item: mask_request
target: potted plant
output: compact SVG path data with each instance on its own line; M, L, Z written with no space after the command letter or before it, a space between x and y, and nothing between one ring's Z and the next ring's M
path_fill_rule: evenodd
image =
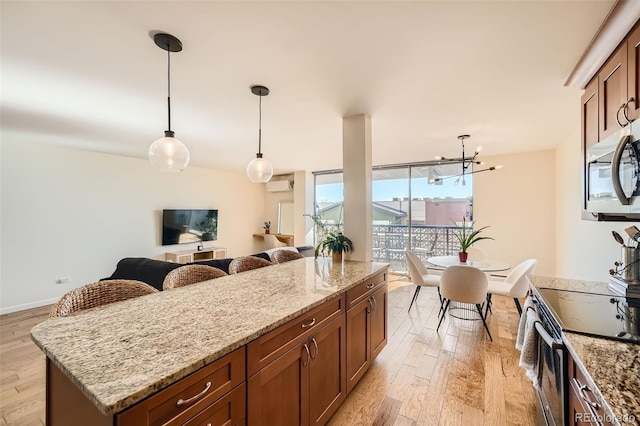
M461 263L466 263L468 254L466 250L478 241L488 239L494 239L491 237L487 237L478 235L485 229L489 227L486 226L476 230L473 230L473 226L476 222L472 222L470 226L467 226L466 219L464 216L463 218L462 224L459 230L452 231L454 235L460 244L461 250L458 254Z
M265 221L263 227L265 231L265 234L270 234L271 221Z
M340 231L333 231L328 233L322 241L316 246L315 253L315 257L317 258L319 254L325 254L323 253L331 254L334 262L342 262L342 253L345 252L353 251L353 245L351 240Z

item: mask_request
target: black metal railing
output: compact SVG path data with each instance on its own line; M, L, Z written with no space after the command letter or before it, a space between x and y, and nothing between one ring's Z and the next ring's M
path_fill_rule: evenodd
M389 263L391 272L407 272L405 249L410 247L425 264L428 257L443 255L454 255L460 251L460 244L453 234L453 231L461 229L457 226L415 225L410 226L406 225L373 225L373 261ZM325 224L325 232L341 230L343 225ZM316 241L320 241L323 236L316 234Z

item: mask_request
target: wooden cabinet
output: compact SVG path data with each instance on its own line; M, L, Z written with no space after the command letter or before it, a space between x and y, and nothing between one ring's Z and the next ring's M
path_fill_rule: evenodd
M599 131L598 108L598 79L594 78L586 87L581 99L581 149L582 167L581 171L582 193L582 219L589 220L596 220L597 216L586 210L589 190L587 177L588 171L588 150L599 141L598 133Z
M175 425L182 424L197 425L202 424L215 426L240 424L244 419L246 410L245 397L245 348L243 347L210 364L135 405L113 416L107 416L100 413L96 406L47 358L47 395L46 424L52 426L60 425L64 426L81 424L88 425L143 426Z
M582 165L581 176L582 190L581 205L582 219L587 220L614 220L601 215L599 216L586 211L586 206L588 191L588 149L592 146L620 130L622 126L626 126L629 122L640 118L640 23L636 23L635 27L620 44L586 87L581 99L581 149Z
M362 294L357 298L361 301L347 311L347 386L349 393L366 372L375 358L386 345L387 341L387 289L386 280L376 283L362 283L365 288L374 284L367 292L361 293L362 288L355 288L347 293L347 306L350 299L349 293Z
M186 250L174 252L169 252L165 254L165 260L178 263L185 264L195 262L226 258L227 254L226 248L222 247L210 247L199 250Z
M572 426L595 425L601 425L605 426L612 425L601 404L596 397L592 390L594 386L580 367L569 354L568 356L568 376L569 384L567 388L568 394L568 412L567 414L568 424Z
M621 113L621 106L627 102L627 85L628 81L627 70L627 45L623 42L603 66L597 76L599 84L599 139L602 140L607 137L618 131L621 127L617 120L619 120L624 124Z
M347 396L345 367L346 347L345 316L341 315L284 354L261 369L248 380L248 424L255 425L321 425L326 423Z
M638 25L630 34L627 39L627 70L628 74L627 93L627 99L628 103L626 111L627 113L627 117L632 121L640 118L640 25Z
M234 425L245 418L245 394L244 390L245 372L245 348L243 347L195 372L164 390L159 392L118 415L118 426L136 425L134 426L150 425L183 424L193 418L215 418L218 422L207 422L213 425L223 425L230 419ZM194 424L199 424L200 420L194 420Z

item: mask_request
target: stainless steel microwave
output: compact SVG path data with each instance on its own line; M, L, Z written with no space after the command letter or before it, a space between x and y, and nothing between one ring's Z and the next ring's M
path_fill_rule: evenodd
M586 173L587 211L596 214L601 218L609 218L613 220L640 220L640 123L632 123L620 131L589 148L588 153Z

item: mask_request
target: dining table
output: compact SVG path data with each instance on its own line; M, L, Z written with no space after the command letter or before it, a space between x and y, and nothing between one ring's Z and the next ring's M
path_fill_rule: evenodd
M458 265L475 267L488 274L498 272L506 271L510 269L510 265L506 262L492 259L470 260L466 262L460 262L459 256L455 255L434 256L427 258L428 268L443 270L449 267ZM451 316L459 319L470 320L481 320L480 316L474 306L459 302L455 302L449 310Z
M467 262L460 262L458 255L450 255L448 256L434 256L427 258L428 267L436 269L445 269L450 266L460 265L467 266L471 266L477 268L486 273L500 272L509 270L510 266L508 263L503 261L490 259L472 260L467 260Z

